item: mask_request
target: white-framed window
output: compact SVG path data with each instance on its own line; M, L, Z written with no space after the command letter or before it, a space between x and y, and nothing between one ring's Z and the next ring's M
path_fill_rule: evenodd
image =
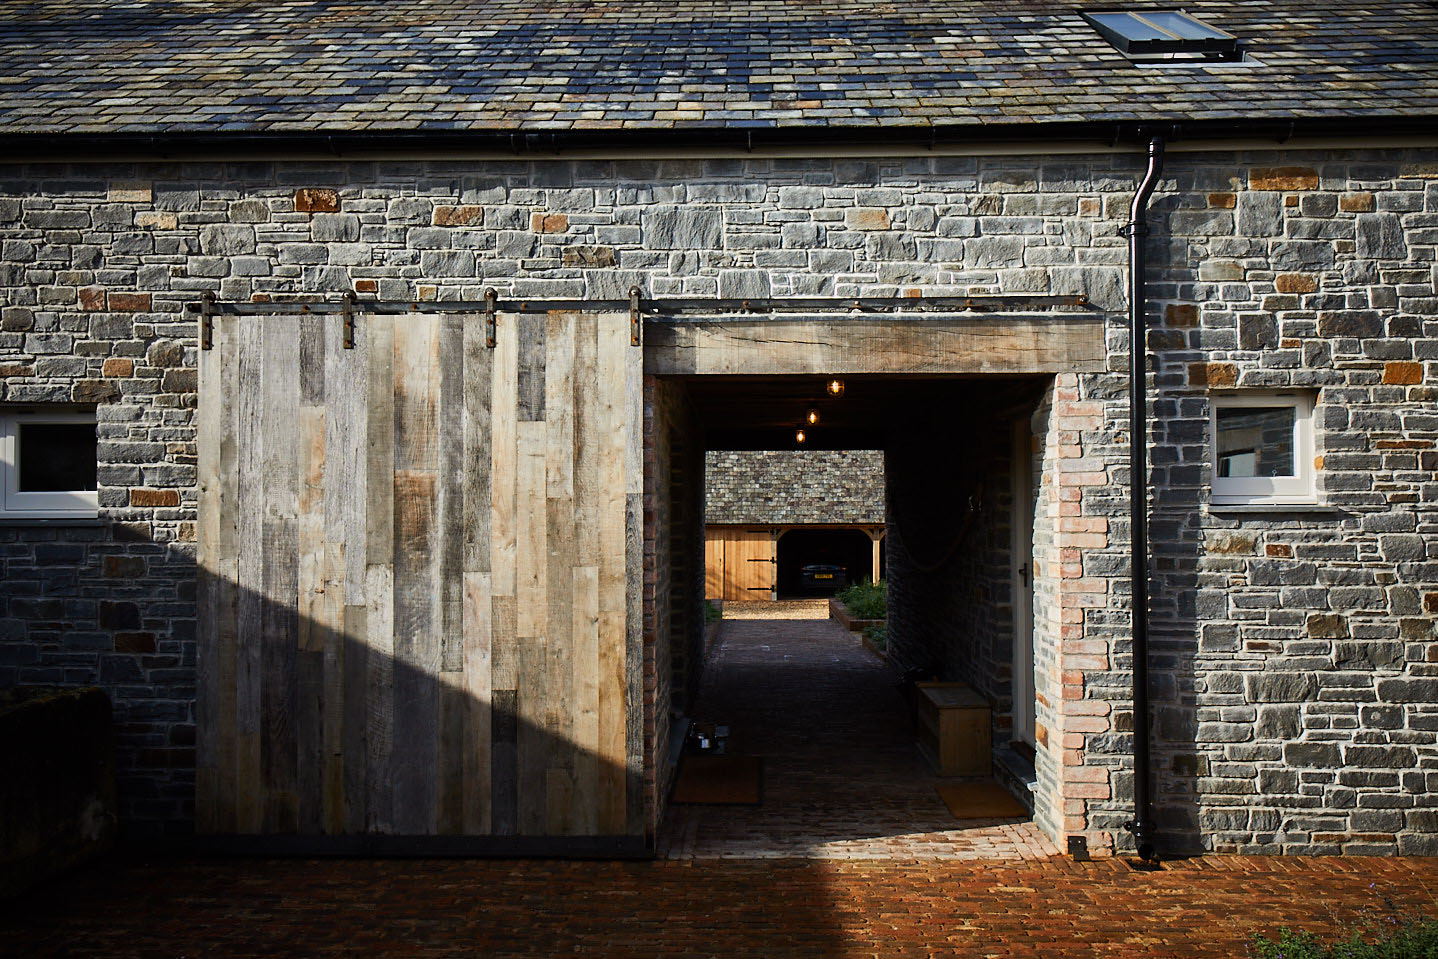
M1210 396L1211 502L1216 505L1301 505L1317 503L1315 479L1314 396L1303 392L1280 392L1264 393L1241 391Z
M94 412L18 409L0 410L0 519L94 517L98 515L96 418Z

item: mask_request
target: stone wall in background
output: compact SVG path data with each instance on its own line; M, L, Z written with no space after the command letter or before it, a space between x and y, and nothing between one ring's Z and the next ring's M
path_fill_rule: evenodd
M884 520L883 452L879 451L778 450L774 451L709 451L706 455L706 522L716 524L771 523L883 524Z

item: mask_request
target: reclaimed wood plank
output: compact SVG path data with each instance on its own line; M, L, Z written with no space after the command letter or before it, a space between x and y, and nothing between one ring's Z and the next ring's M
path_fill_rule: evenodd
M572 691L573 813L571 824L576 833L591 835L598 833L599 783L599 549L603 440L597 395L601 390L598 362L598 319L592 314L574 315L574 357L571 399L573 414L574 561L571 590L573 601L570 666Z
M265 786L263 825L267 833L294 833L299 826L298 727L300 722L298 640L298 553L299 439L295 414L299 399L299 325L291 319L272 321L264 325L261 382L264 437L262 535L263 560L261 773Z
M337 611L339 629L326 637L325 657L326 831L351 834L365 831L368 814L366 772L369 749L367 741L367 700L368 642L365 597L368 487L367 414L368 410L370 321L364 318L352 349L343 349L343 321L332 316L325 327L326 454L324 496L327 587L331 608Z
M491 828L495 835L516 835L519 830L518 686L519 674L517 577L519 460L518 433L518 324L515 315L499 316L500 332L491 357L490 428L491 541L490 546L491 585Z
M367 832L374 819L371 815L371 798L373 794L369 761L372 752L368 739L369 724L367 720L371 673L367 605L347 603L344 607L344 638L342 672L343 696L343 724L340 747L343 753L342 779L343 785L342 830L346 835Z
M296 518L296 641L295 708L297 828L300 833L313 834L322 831L325 769L324 726L325 641L332 628L327 587L324 500L326 417L324 402L324 318L312 315L297 317L298 337L297 371L298 389L295 429Z
M598 767L599 723L598 718L599 696L599 571L596 565L573 568L572 593L574 605L571 636L573 687L573 801L570 826L574 834L593 835L599 833Z
M236 628L234 637L236 662L235 693L235 828L239 833L258 833L263 830L265 781L261 774L262 682L262 646L264 607L262 520L265 508L263 467L264 447L263 395L261 385L263 362L263 317L246 317L232 321L239 335L235 397L237 412L237 516L244 518L236 533Z
M662 721L661 704L646 704L643 689L643 420L644 350L630 345L623 351L623 376L610 387L621 391L625 399L621 430L625 440L625 529L625 601L626 637L624 659L625 676L626 831L630 835L644 835L648 821L644 785L644 730L647 717L653 725ZM628 316L614 316L612 321L623 327L628 323Z
M438 625L439 661L438 741L436 752L436 831L455 835L462 831L465 794L465 732L470 716L465 680L460 674L464 670L463 591L463 566L466 537L464 531L464 381L465 367L464 318L447 313L438 320L438 371L437 400L438 483L436 508Z
M518 501L518 422L517 403L518 345L516 336L500 334L491 360L491 454L490 461L491 489L491 565L493 594L498 597L515 597ZM502 318L504 331L515 330L515 317L508 315Z
M551 313L546 318L545 341L545 541L546 551L544 631L546 659L543 690L545 735L548 748L546 764L546 831L553 836L571 832L574 804L572 722L573 680L571 660L573 567L575 563L574 452L573 374L575 342L575 327L573 314Z
M439 463L437 426L439 401L438 316L408 317L396 323L393 336L394 490L393 602L395 650L393 740L394 824L399 835L431 834L435 828L440 665L437 518Z
M465 834L487 834L493 827L491 808L493 760L492 751L493 643L491 528L493 503L490 405L494 351L486 345L483 324L469 321L462 328L462 391L461 456L463 465L460 516L462 543L462 602L460 627L466 700L462 748L463 803L461 828Z
M218 660L219 650L220 587L219 574L221 514L226 505L221 498L221 435L227 398L223 392L223 364L226 353L219 349L199 351L197 376L198 404L196 419L197 460L196 603L196 780L195 823L198 834L219 832L220 808L230 800L220 793L221 781L218 768L221 727L218 684L224 671ZM217 329L214 337L219 341L224 334Z
M545 315L521 314L516 317L518 357L516 406L519 422L534 422L544 420L546 414L545 401L545 336L547 323Z
M464 393L464 321L460 315L444 315L439 321L437 352L438 367L436 440L438 448L438 497L436 507L438 546L438 571L440 671L458 672L463 670L463 639L461 617L463 587L462 578L466 539L463 528L465 516L464 501L465 446L464 441L465 398Z
M367 636L365 714L367 748L365 786L367 798L366 831L389 832L393 830L393 782L391 768L394 710L394 615L393 604L394 502L394 389L393 366L394 319L376 314L368 320L366 503L365 623Z
M464 540L463 569L467 572L489 572L492 567L491 547L492 497L492 440L491 395L494 385L492 381L496 349L486 347L484 327L480 322L465 323L463 335L463 421L462 425L463 503L461 522Z
M518 729L518 691L514 689L495 689L492 695L492 736L491 745L492 767L491 821L493 834L503 836L519 834Z
M467 571L463 574L464 594L463 620L464 664L463 676L466 712L461 748L464 791L460 830L469 836L491 832L492 752L492 634L490 573L483 571Z
M543 835L547 805L545 794L550 740L546 734L546 694L547 534L545 483L547 430L543 421L521 421L517 426L518 444L516 539L516 635L519 807L521 834Z
M516 546L515 558L516 570L517 634L521 639L542 637L546 612L545 583L547 564L545 535L546 531L546 495L545 480L547 435L543 421L518 423L515 520Z
M627 818L626 717L630 707L625 672L627 644L626 554L626 498L625 487L627 409L623 385L627 372L626 351L631 349L626 318L624 325L608 314L598 319L597 374L598 416L603 443L598 491L600 502L598 534L598 690L597 809L600 833L614 835L624 832Z
M1102 313L1066 313L1046 315L993 317L973 314L920 320L886 317L845 318L842 322L815 323L811 318L772 320L729 319L710 323L646 323L644 352L652 375L727 374L764 374L1003 373L1102 372L1106 359Z
M230 318L215 323L215 352L221 364L220 387L224 409L220 415L218 525L215 679L218 730L216 736L216 789L217 803L215 831L219 833L239 833L237 782L238 778L238 678L237 645L239 605L240 543L238 532L241 514L240 485L240 428L239 373L243 346L242 331Z

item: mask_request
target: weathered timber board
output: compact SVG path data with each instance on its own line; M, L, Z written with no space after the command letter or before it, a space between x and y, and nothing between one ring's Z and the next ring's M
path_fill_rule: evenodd
M644 357L647 373L659 375L718 374L875 374L974 373L995 374L1083 372L1102 371L1106 360L1103 315L1096 313L1031 316L958 316L943 319L847 318L832 323L810 319L649 322L644 327Z
M628 344L628 316L553 314L543 317L501 316L498 347L487 349L479 316L361 316L354 350L343 349L340 317L221 317L200 369L199 666L197 818L204 833L595 836L638 835L642 830L642 713L639 602L641 352Z

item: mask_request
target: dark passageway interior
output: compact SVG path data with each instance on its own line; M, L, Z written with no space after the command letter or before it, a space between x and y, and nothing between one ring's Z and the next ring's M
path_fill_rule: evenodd
M758 805L670 805L658 854L671 858L753 857L1021 859L1056 854L1057 850L1026 817L958 820L951 814L935 788L942 782L918 752L908 708L885 664L854 635L828 618L826 601L734 604L727 613L695 705L695 720L728 724L732 731L725 751L762 760L762 803Z
M870 580L872 567L872 539L863 531L836 529L800 530L788 530L778 539L776 581L779 598L830 595L850 584ZM805 570L806 566L838 566L838 570Z
M970 779L1002 776L1004 789L1024 797L1032 787L1032 770L1015 778L1005 764L1011 738L1013 629L1011 516L1014 506L1011 476L1018 440L1049 380L1042 377L850 377L840 398L823 396L824 379L804 376L709 377L664 381L667 444L660 461L679 463L685 428L699 430L707 449L795 449L794 430L808 409L818 409L820 425L806 432L807 448L884 450L886 535L882 541L889 600L888 649L882 656L828 617L827 590L803 581L802 568L812 563L841 566L849 582L872 576L874 540L855 529L772 530L776 593L788 603L727 603L717 643L695 650L687 631L671 629L687 646L672 642L669 660L671 695L671 756L683 752L679 739L692 723L730 726L729 751L762 760L762 802L758 805L665 804L659 853L676 858L736 855L1022 858L1049 854L1050 844L1027 814L957 819L937 791L945 782L916 747L915 700L911 686L901 695L900 676L968 685L987 707L980 721L994 746L977 750ZM704 558L679 556L676 532L666 548L671 559L667 617L677 623L677 607L691 601L692 571ZM677 517L688 493L670 478L670 510Z

